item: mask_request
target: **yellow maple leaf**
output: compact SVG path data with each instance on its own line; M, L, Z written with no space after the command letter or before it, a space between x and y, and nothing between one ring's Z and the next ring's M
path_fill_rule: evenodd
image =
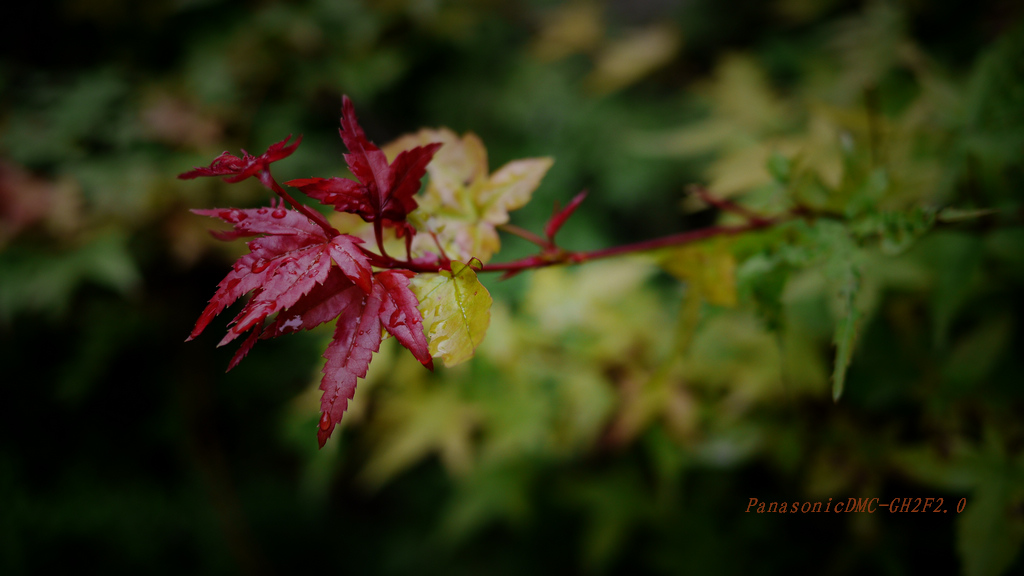
M501 247L496 227L509 221L509 212L525 205L554 161L548 157L521 159L507 163L492 174L488 173L486 148L475 134L467 133L462 138L447 128L422 130L402 137L382 148L390 159L402 151L436 141L443 144L427 168L430 180L426 190L418 199L420 207L408 216L415 227L423 233L416 236L413 245L415 253L438 252L438 246L451 258L466 261L476 258L485 264Z
M451 271L442 271L437 274L419 274L411 283L410 287L417 297L423 318L424 329L429 339L429 349L432 356L441 356L446 366L453 366L471 358L482 341L490 321L490 307L493 301L488 291L479 281L474 270L461 262L453 261Z

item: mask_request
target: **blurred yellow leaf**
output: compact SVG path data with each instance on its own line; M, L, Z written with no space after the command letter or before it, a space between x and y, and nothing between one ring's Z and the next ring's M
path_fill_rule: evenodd
M760 400L781 395L784 390L781 384L781 360L779 348L775 338L758 323L753 315L735 311L710 317L697 333L683 365L687 380L710 388L728 391L726 405L737 411L744 411L748 405Z
M865 89L878 85L886 74L899 60L903 46L907 41L904 33L905 19L900 9L888 2L869 2L861 13L842 19L836 26L831 39L832 48L837 54L841 63L838 77L833 81L832 90L835 95L846 100L860 99Z
M564 4L546 13L542 20L538 35L532 46L532 52L539 59L545 61L555 61L573 54L588 52L600 43L604 34L604 26L600 7L594 2L577 1Z
M664 252L660 263L663 268L674 276L689 283L690 287L709 303L727 307L735 307L737 303L736 280L736 266L735 259L727 243L722 241L708 241L678 247Z
M775 94L764 72L752 58L745 55L732 54L724 57L717 65L713 79L697 88L712 108L708 119L680 128L657 132L636 134L630 139L633 150L638 154L648 156L689 156L718 153L717 159L708 167L705 176L709 182L709 189L719 196L727 197L772 181L765 164L773 152L791 155L800 150L799 142L781 137L780 133L792 120L792 113L787 103Z
M660 24L636 31L622 39L609 43L597 54L595 67L586 80L586 85L595 92L600 93L614 92L636 82L654 70L670 62L677 53L682 43L681 35L674 26L667 24Z
M774 147L764 144L755 144L732 150L728 153L723 155L710 166L706 172L708 180L708 189L714 194L721 197L730 197L770 182L771 178L766 166Z
M716 67L712 82L703 88L703 92L714 108L717 115L727 119L741 129L747 132L761 133L775 130L785 123L788 112L783 101L775 94L765 73L753 58L747 55L731 54L723 57Z
M580 352L592 357L606 359L623 355L631 344L644 343L646 352L653 352L665 344L655 329L662 324L660 306L643 287L654 270L653 266L638 259L618 259L590 263L577 269L549 268L535 271L530 278L530 284L525 301L525 310L536 319L537 328L533 339L546 338L571 342L579 341Z
M376 447L362 474L363 481L375 486L381 485L433 452L438 452L450 473L462 475L471 469L473 457L472 432L478 419L476 407L460 398L454 386L429 387L418 384L404 387L399 393L392 394L381 406L382 413L377 417L377 432Z
M491 175L490 180L479 193L478 205L484 209L483 219L492 224L503 224L509 220L508 212L522 207L529 201L533 191L538 187L541 180L553 163L553 158L545 157L518 160L510 162Z

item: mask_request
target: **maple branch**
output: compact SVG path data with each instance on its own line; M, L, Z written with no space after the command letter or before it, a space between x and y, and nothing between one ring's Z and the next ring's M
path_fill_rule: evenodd
M506 278L523 271L558 265L579 264L594 260L682 245L719 236L731 236L763 229L796 219L839 218L843 216L800 205L778 216L761 216L731 202L707 196L715 206L727 211L742 214L749 222L739 225L717 225L623 245L589 251L569 251L549 243L533 233L512 224L498 225L499 229L527 239L543 248L540 253L509 262L482 265L477 272L506 272ZM416 272L437 272L451 269L452 262L441 250L443 254L436 263L430 264L408 261L402 262L389 257L382 264L378 255L370 253L378 259L373 261L374 266L404 269ZM707 194L705 189L696 187L694 193Z
M483 265L477 272L504 272L506 278L526 270L566 264L579 264L594 260L682 245L718 236L731 236L770 227L795 218L813 218L819 214L805 207L797 207L782 215L773 217L762 216L729 201L714 198L703 187L695 186L691 189L710 204L723 210L741 214L748 220L746 224L726 226L718 225L623 245L589 251L568 251L523 228L510 224L498 225L498 229L526 239L542 248L540 253L509 262ZM382 256L368 252L364 249L374 265L380 267L432 273L451 269L452 262L441 248L442 256L434 263L422 263L409 260L400 261L386 255ZM383 248L376 221L375 230L378 234L378 244ZM434 234L435 241L440 249L440 244Z
M724 211L739 214L747 220L747 224L730 226L713 226L629 244L585 252L572 252L556 247L553 241L553 236L561 222L557 222L553 231L547 232L552 239L547 241L528 231L509 224L498 226L503 230L517 235L537 244L544 250L539 254L509 262L482 266L480 272L503 271L506 278L524 270L562 264L577 264L593 260L681 245L717 236L734 235L769 227L793 218L814 216L811 211L797 208L782 216L768 217L760 215L730 201L714 197L703 186L693 185L688 189L707 203ZM586 196L585 191L576 197L565 210L564 220Z
M576 252L561 250L555 250L504 263L484 265L479 271L484 272L516 272L529 269L565 264L577 264L593 260L652 250L666 247L682 245L718 236L734 235L765 228L787 221L790 216L775 218L757 217L746 224L733 226L713 226L634 243L586 252Z
M769 227L784 221L789 218L770 219L760 217L744 225L728 226L713 226L684 232L668 236L630 244L582 253L572 253L574 260L581 262L635 252L647 251L665 247L681 245L717 236L730 236Z
M332 239L341 233L331 225L322 214L297 201L284 189L279 185L270 172L269 168L261 170L258 177L261 183L278 195L291 206L311 220L323 229L326 234Z
M730 212L742 216L750 222L762 221L766 218L751 211L745 207L728 200L715 197L704 187L700 185L695 184L688 187L688 190L699 197L702 201L724 212Z

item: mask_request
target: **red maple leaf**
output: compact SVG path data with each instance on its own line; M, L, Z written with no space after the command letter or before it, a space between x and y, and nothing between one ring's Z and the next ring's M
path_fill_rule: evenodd
M406 222L406 215L418 206L414 196L418 190L427 165L442 143L433 143L401 152L390 165L383 151L367 139L363 130L360 126L350 99L344 96L340 135L349 151L345 156L346 162L358 181L342 178L314 178L291 180L285 184L298 188L308 195L326 204L333 205L337 211L356 213L368 222L379 222L383 225L396 227L400 236L413 231Z
M193 179L199 177L222 176L226 182L233 183L239 182L253 175L260 177L268 170L271 163L286 158L292 154L301 142L302 136L298 137L294 143L287 145L292 136L290 135L283 140L270 146L266 152L259 156L253 156L243 149L241 158L233 155L226 151L219 156L207 167L197 167L192 170L179 175L178 179Z
M322 448L340 420L355 390L357 380L365 376L372 354L379 349L383 327L428 368L433 369L416 297L409 288L410 270L387 270L373 274L367 259L358 246L363 240L343 233L329 238L321 228L301 213L277 205L269 208L192 210L198 214L219 218L234 225L232 231L214 233L222 240L265 234L248 242L250 252L236 261L232 270L221 282L188 339L196 338L215 316L248 292L254 293L231 323L227 334L218 345L224 345L251 330L229 364L229 370L237 365L257 341L300 330L306 330L333 319L338 318L334 339L325 352L321 422L317 437ZM267 318L276 311L275 319L264 329Z
M317 435L321 449L333 432L354 394L358 379L365 376L373 353L378 351L382 336L382 327L413 353L419 361L432 371L433 365L422 326L422 317L417 307L417 300L408 287L409 279L414 273L401 270L389 270L375 273L372 291L368 295L354 285L339 292L333 292L319 302L287 315L288 319L270 328L285 331L309 324L315 325L334 315L339 314L333 340L324 353L326 360L320 387L323 392L321 400L321 417Z
M269 165L292 154L300 141L287 145L290 137L271 146L259 157L244 152L241 158L224 152L207 167L196 168L179 176L184 179L217 175L232 183L253 176L296 209L286 209L283 202L268 208L193 210L198 214L219 218L233 225L232 231L213 232L221 241L256 236L248 242L250 252L237 260L202 313L188 339L196 338L220 312L246 294L252 293L219 345L223 345L249 332L227 367L233 369L259 340L312 328L337 317L334 338L325 353L322 405L318 439L322 448L352 399L358 378L364 378L373 353L378 350L385 329L427 367L433 368L417 300L408 283L414 272L398 268L374 273L370 265L389 267L397 262L382 252L381 227L393 226L410 241L415 232L405 218L417 205L414 198L427 164L441 143L432 144L403 152L390 165L382 151L365 138L350 101L344 97L341 135L350 151L345 158L359 182L339 178L294 180L288 183L340 211L355 213L374 224L380 255L361 249L362 239L339 233L318 213L295 201L271 176Z
M253 345L263 323L269 315L295 306L318 285L323 285L336 265L342 276L365 293L372 292L372 271L367 258L357 245L363 241L353 236L341 234L329 238L323 229L300 212L279 206L269 208L193 210L198 214L219 218L233 225L233 231L214 233L219 239L230 240L245 236L265 235L248 242L250 252L236 261L231 272L224 278L191 333L189 340L198 336L214 317L245 294L252 291L253 296L231 323L232 327L219 345L224 345L251 329L255 332L243 344L232 360L229 369L234 367Z
M342 274L332 272L324 283L313 288L309 294L288 310L280 313L275 320L263 333L261 339L304 329L310 329L337 317L337 322L333 340L324 353L326 360L323 370L320 426L318 432L319 443L322 448L347 408L348 401L353 397L358 379L365 376L373 353L378 351L384 328L428 368L434 368L422 326L422 317L417 307L418 302L408 286L412 272L401 270L388 270L374 274L372 289L367 293Z

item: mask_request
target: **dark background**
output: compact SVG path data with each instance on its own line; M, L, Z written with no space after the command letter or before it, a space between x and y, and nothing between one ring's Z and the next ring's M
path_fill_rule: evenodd
M1021 191L1024 185L1024 35L1017 1L859 2L662 0L593 2L515 1L274 2L38 0L19 16L0 19L0 491L0 573L23 574L76 570L128 573L574 574L1015 573L1024 569L1024 472ZM878 114L895 171L905 168L907 193L890 205L999 210L929 233L907 252L923 279L880 291L878 313L862 328L843 399L834 404L829 389L833 344L812 330L791 378L771 373L772 327L751 328L723 312L687 359L667 377L675 391L625 433L630 385L656 378L679 305L679 286L657 272L601 299L602 274L629 274L629 268L484 280L499 304L486 349L469 366L427 374L387 342L343 427L323 452L316 449L318 359L330 332L303 333L261 344L234 372L223 373L233 350L215 348L220 320L195 342L182 342L241 246L221 246L204 234L209 222L187 209L264 204L267 195L255 182L179 181L174 176L227 150L257 152L288 134L305 135L297 154L275 166L278 179L345 174L336 127L342 93L352 97L369 138L379 143L428 125L478 133L488 149L492 171L514 158L551 155L556 165L513 223L539 231L553 206L585 188L592 193L562 234L570 248L593 249L712 224L715 211L686 204L685 185L701 181L725 196L764 189L768 180L761 156L730 166L748 184L730 185L714 164L752 150L813 141L815 111ZM750 498L788 502L873 497L943 497L945 514L745 514ZM686 128L710 125L728 134L700 145ZM528 254L531 247L509 237L497 262ZM758 77L779 109L759 116ZM566 314L580 301L613 312ZM821 310L788 311L812 327Z

